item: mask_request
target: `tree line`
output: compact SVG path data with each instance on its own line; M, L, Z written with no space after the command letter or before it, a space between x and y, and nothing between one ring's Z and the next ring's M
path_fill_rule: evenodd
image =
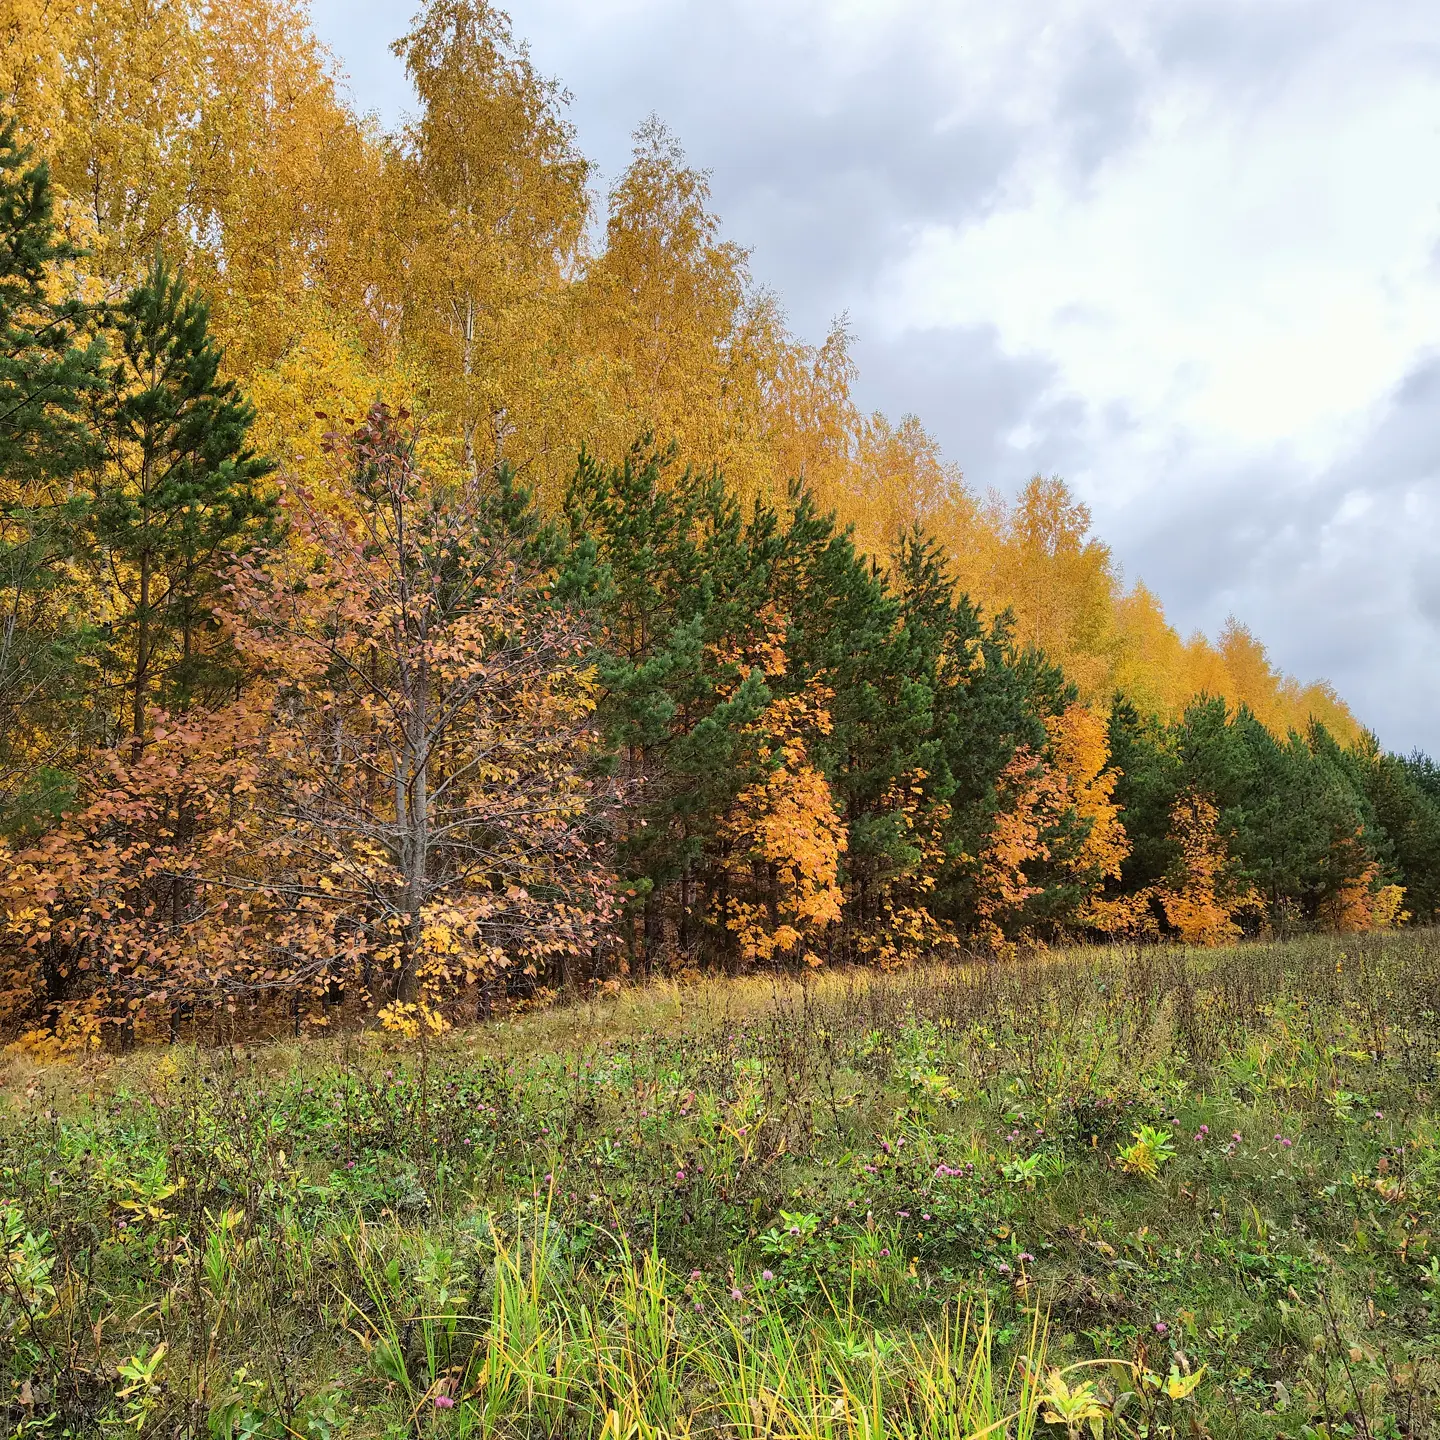
M1221 943L1243 935L1433 922L1440 899L1440 772L1427 758L1386 755L1329 690L1279 677L1243 627L1182 643L1141 586L1127 593L1062 483L1036 479L1012 506L974 498L917 424L855 414L844 331L813 351L794 340L706 209L704 183L654 123L613 195L603 249L588 251L588 177L554 85L537 76L500 15L468 0L433 0L400 44L423 108L402 136L380 137L350 113L295 7L259 1L221 9L179 3L108 15L128 44L97 27L105 5L4 41L8 114L0 134L0 587L0 1025L48 1044L372 1012L399 1029L438 1028L507 994L693 968L903 963L921 955L1115 937ZM132 72L138 54L171 61L145 97Z

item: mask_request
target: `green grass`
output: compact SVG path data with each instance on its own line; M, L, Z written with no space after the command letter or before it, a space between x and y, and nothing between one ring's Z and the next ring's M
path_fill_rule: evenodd
M40 1066L14 1055L0 1072L0 1413L9 1433L250 1436L513 1435L624 1440L677 1435L865 1437L1011 1435L1420 1436L1440 1433L1440 1144L1440 935L1415 933L1194 951L1080 951L992 966L654 986L454 1034L423 1049L370 1032L219 1051L153 1050L94 1067Z

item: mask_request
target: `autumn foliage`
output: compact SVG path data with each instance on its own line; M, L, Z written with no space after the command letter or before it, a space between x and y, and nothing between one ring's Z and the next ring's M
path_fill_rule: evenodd
M599 214L563 94L485 0L430 0L396 44L420 104L403 130L387 136L353 104L298 0L19 6L0 30L0 599L0 1025L81 1039L374 1017L415 1032L555 987L706 966L901 964L929 953L1120 937L1216 943L1267 930L1377 928L1440 914L1440 773L1426 758L1385 755L1330 689L1281 676L1244 625L1182 640L1144 585L1125 586L1085 507L1058 478L1035 477L1012 498L976 495L917 418L865 414L856 402L853 338L842 323L816 345L795 336L710 207L707 181L653 118Z

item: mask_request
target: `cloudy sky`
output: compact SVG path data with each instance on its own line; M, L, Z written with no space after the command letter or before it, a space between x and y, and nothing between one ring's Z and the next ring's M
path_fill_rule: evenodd
M975 486L1014 491L1031 473L1062 474L1085 499L1128 577L1146 580L1181 630L1216 630L1230 612L1253 626L1280 665L1303 678L1329 677L1389 748L1440 751L1440 8L1430 0L836 0L511 0L510 15L541 69L566 83L583 147L610 180L625 166L632 129L658 112L712 177L713 197L730 237L751 246L754 275L781 295L796 331L819 340L840 311L850 313L867 406L920 414ZM358 105L394 122L411 102L388 46L415 8L408 0L314 0L317 29L348 70Z

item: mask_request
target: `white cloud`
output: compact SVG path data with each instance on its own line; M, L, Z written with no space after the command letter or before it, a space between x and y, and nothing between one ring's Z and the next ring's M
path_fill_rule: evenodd
M1416 181L1440 174L1440 89L1419 75L1368 85L1336 76L1329 62L1278 91L1264 108L1229 110L1225 93L1154 83L1142 136L1078 184L1057 144L1028 155L1007 179L1004 200L981 217L920 226L908 254L892 258L876 282L870 316L893 332L919 326L991 324L1008 350L1043 353L1057 364L1060 384L1097 407L1120 400L1149 433L1188 430L1204 449L1284 446L1310 466L1331 460L1428 339L1440 334L1440 282L1432 258L1440 224L1435 185Z

